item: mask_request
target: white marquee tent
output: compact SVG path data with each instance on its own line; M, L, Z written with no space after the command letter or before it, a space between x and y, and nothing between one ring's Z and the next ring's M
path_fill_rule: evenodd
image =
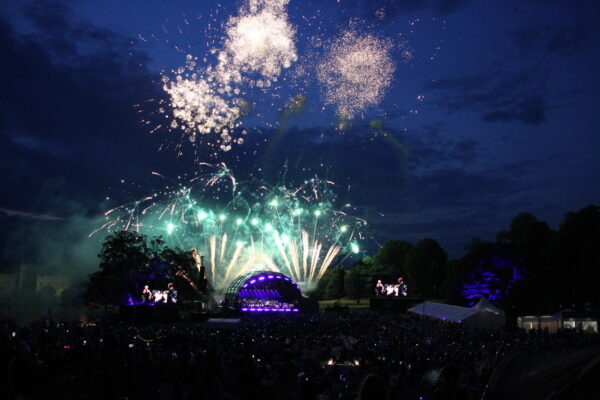
M434 318L453 322L460 323L470 328L484 330L496 329L505 325L505 316L504 311L496 307L492 304L483 296L476 305L469 307L464 307L440 303L430 302L426 302L418 304L407 310L409 312Z

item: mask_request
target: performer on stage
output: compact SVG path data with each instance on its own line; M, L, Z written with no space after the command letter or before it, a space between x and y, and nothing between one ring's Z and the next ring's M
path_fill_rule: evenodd
M381 280L379 279L377 282L375 289L376 293L376 295L383 295L384 293L384 286Z
M145 303L149 303L151 299L152 295L148 285L145 285L143 290L142 293L142 302Z
M166 302L169 303L176 303L177 301L177 292L174 288L174 287L173 283L168 283L167 288L167 298Z
M407 296L407 290L408 292L407 285L402 277L401 276L398 280L400 294L405 297Z

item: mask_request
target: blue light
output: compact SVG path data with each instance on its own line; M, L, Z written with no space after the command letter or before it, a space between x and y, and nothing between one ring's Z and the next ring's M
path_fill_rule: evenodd
M515 265L510 257L503 257L494 255L488 260L479 260L479 265L471 270L463 284L462 294L464 298L468 300L468 305L471 306L480 298L484 296L493 301L498 300L502 300L513 286L515 282L523 278L523 272Z

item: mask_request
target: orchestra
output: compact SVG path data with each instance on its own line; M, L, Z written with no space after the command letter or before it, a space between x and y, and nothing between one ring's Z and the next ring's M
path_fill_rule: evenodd
M402 277L399 277L395 283L383 283L381 279L378 279L375 288L375 294L378 296L382 296L397 297L401 296L406 297L408 294L408 288L406 283Z

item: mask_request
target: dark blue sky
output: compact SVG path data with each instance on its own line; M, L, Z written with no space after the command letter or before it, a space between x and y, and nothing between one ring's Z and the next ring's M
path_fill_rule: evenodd
M302 85L308 100L302 114L291 116L282 135L271 129L281 122L281 109L289 97L299 92L298 86L283 87L280 98L266 102L263 95L253 99L264 116L248 119L246 125L256 136L224 157L240 175L251 173L272 181L279 179L282 165L287 161L293 180L315 174L336 180L342 189L340 197L369 209L373 230L379 240L394 239L418 240L428 236L438 240L452 256L458 256L472 236L490 240L517 212L528 211L556 227L565 212L600 203L600 73L600 3L596 1L498 1L437 0L307 1L291 0L289 7L290 21L296 26L299 55L309 55L313 36L328 40L356 18L364 31L392 39L412 51L412 59L404 61L399 50L392 52L397 64L391 88L379 106L371 108L341 133L333 109L325 107L316 83ZM178 142L168 131L149 133L134 105L160 95L159 72L182 65L185 53L174 51L173 44L188 46L191 53L204 56L207 30L218 43L219 27L241 3L235 2L90 0L74 2L18 1L0 6L0 163L1 173L0 215L5 241L9 231L50 215L68 220L82 214L92 218L101 212L104 197L122 178L151 188L150 170L174 176L194 169L191 145L184 144L181 158L171 149L157 152L161 144ZM381 129L368 126L373 119L381 119L394 140L383 138Z

